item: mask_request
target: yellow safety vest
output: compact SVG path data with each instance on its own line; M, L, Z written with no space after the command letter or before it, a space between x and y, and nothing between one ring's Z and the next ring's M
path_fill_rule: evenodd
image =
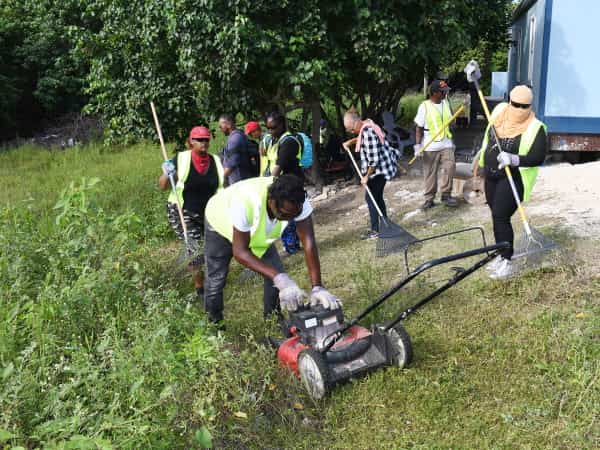
M177 197L172 190L168 198L168 203L177 203L177 198L178 196L179 200L179 204L183 207L184 200L183 197L183 192L185 183L189 175L191 163L191 150L188 150L177 153L177 173L178 179L176 186ZM223 188L224 178L224 170L219 157L215 155L210 155L216 166L218 178L218 187L217 192Z
M526 130L521 136L518 155L523 156L528 154L534 142L540 127L547 129L546 125L538 119L534 119L530 124ZM539 171L539 167L519 167L524 189L523 201L528 201L537 178ZM479 162L480 167L484 168L485 153L489 140L489 132L490 126L488 123L484 136L481 148ZM500 103L493 109L491 116L492 122L508 105L508 103Z
M270 173L276 164L278 155L278 147L281 142L288 136L295 140L298 144L299 148L297 156L298 160L300 161L302 157L302 145L295 136L288 131L285 131L276 142L269 134L263 141L267 150L266 163L267 164L265 170L268 168ZM261 174L265 173L261 170Z
M433 137L435 135L442 129L444 122L452 116L452 112L448 100L444 99L441 101L442 107L442 114L431 100L427 100L424 102L426 113L425 118L425 122L429 135ZM434 142L439 142L446 138L450 139L453 137L448 126L445 130Z
M232 242L233 238L233 226L229 211L233 202L241 202L245 207L248 221L251 225L249 247L253 254L260 258L274 242L280 238L287 222L278 220L268 235L266 229L268 215L267 206L268 187L273 183L274 177L258 177L243 180L220 191L211 198L206 206L205 215L207 221L217 233Z

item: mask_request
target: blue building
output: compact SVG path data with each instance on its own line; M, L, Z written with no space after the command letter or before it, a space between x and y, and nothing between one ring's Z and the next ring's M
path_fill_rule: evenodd
M518 84L530 84L534 91L534 109L538 117L548 125L551 149L555 151L600 151L600 87L598 83L600 76L600 53L597 49L600 39L600 0L522 0L514 12L511 30L511 47L509 55L508 90Z

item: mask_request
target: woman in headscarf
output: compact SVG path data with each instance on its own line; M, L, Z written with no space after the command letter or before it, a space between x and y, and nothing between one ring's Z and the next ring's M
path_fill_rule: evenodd
M184 240L183 229L177 207L177 199L183 210L184 221L187 227L188 237L199 243L203 240L204 232L204 218L206 205L208 201L217 191L223 187L224 171L219 157L208 153L211 136L209 128L202 126L192 128L187 142L189 150L179 152L175 158L164 162L162 166L163 172L159 179L159 185L162 190L171 189L169 175L173 176L176 184L177 198L173 191L169 196L167 206L168 221L179 239ZM198 297L202 300L204 295L203 278L200 268L203 262L203 256L198 256L191 263L188 269L191 273L193 281Z
M345 146L356 144L355 152L360 154L361 181L362 185L369 188L382 214L387 217L386 207L383 196L385 184L395 176L397 171L397 163L400 155L398 150L390 146L381 128L370 119L361 120L355 109L351 108L344 116L344 126L347 132L358 137L345 142ZM379 214L369 195L365 192L365 196L369 211L371 228L362 238L367 239L377 238L379 233Z
M517 209L517 204L515 200L504 167L509 167L521 201L528 201L538 173L538 168L544 161L547 151L546 126L536 118L532 109L533 95L532 90L526 85L517 85L510 93L510 103L501 103L493 111L491 116L500 144L499 149L488 125L480 153L479 166L484 169L486 198L492 214L494 235L496 242L508 241L511 245L487 266L492 279L501 279L513 276L513 267L511 261L513 255L514 233L510 219Z

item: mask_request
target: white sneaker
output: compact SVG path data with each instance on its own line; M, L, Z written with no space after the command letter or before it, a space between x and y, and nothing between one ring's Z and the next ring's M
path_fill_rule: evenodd
M486 270L490 272L493 272L497 270L499 266L499 265L503 258L499 255L486 265Z
M511 261L503 258L494 272L490 273L490 278L498 280L502 279L506 279L514 275L514 270L513 265Z

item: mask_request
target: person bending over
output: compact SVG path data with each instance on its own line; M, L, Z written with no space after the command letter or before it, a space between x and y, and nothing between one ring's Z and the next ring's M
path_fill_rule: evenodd
M261 177L244 180L221 191L210 200L206 208L205 235L205 259L206 263L205 308L211 322L219 323L223 321L224 300L223 294L230 263L232 257L246 267L262 275L264 279L263 294L263 310L265 319L274 314L280 316L282 307L292 312L309 297L285 272L274 243L281 235L287 221L296 220L312 288L310 298L311 304L320 304L324 307L334 309L340 305L339 300L322 286L319 256L312 221L312 207L306 196L302 179L290 174L277 177Z

